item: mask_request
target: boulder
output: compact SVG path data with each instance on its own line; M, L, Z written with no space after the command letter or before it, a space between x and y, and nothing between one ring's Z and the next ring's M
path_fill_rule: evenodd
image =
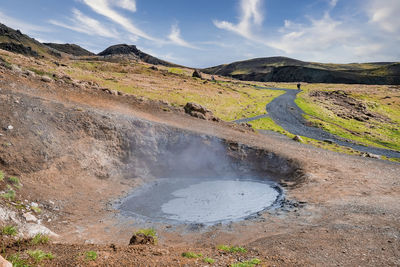
M200 71L196 69L193 73L192 76L192 77L197 78L198 78L202 79L202 75Z
M185 106L184 108L185 112L186 113L194 117L202 119L207 120L219 121L219 119L215 117L211 111L204 107L198 104L192 102L188 102Z
M137 233L132 236L130 240L129 245L149 244L155 244L155 240L153 236L142 234L144 233Z

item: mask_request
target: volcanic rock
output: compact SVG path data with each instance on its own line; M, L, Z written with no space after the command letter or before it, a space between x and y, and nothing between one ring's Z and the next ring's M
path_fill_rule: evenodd
M199 70L195 70L192 75L192 77L197 78L198 78L202 79L202 75L200 71Z
M185 106L184 108L185 112L186 113L194 117L206 120L211 120L218 121L219 119L215 117L211 111L204 107L198 104L190 102L188 102Z
M129 245L149 244L155 244L155 240L153 236L146 235L142 233L138 233L133 235L130 240Z

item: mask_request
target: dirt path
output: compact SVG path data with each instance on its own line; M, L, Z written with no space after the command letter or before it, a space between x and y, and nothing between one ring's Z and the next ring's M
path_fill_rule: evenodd
M285 91L286 93L274 99L274 100L267 104L266 109L269 115L263 115L251 118L234 121L238 123L248 122L269 116L276 123L287 131L295 135L303 136L322 141L328 140L342 146L349 147L359 151L384 156L391 158L400 158L400 152L392 150L379 148L370 146L365 146L354 143L350 140L345 139L332 134L323 130L323 129L310 126L307 125L307 121L303 117L304 113L303 110L298 107L295 101L297 94L301 92L300 90L287 89L283 88L269 88L256 86L260 89L275 90Z

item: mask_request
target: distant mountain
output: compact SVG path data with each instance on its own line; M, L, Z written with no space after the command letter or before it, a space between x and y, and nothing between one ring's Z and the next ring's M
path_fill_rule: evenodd
M178 65L165 61L162 60L145 53L139 50L135 45L119 44L118 45L114 45L109 47L105 50L102 52L98 54L98 56L109 57L120 57L129 59L133 59L140 60L147 63L156 65L173 66L178 66Z
M26 35L21 33L19 30L15 30L6 26L6 25L0 23L0 49L6 50L12 52L22 54L28 56L38 57L51 56L61 57L61 54L57 51L53 49L46 46L32 38Z
M68 44L46 43L42 43L45 45L52 48L57 50L74 56L95 56L95 54L83 48L78 45L74 44Z
M242 80L269 82L298 82L321 83L338 83L361 84L400 84L400 63L388 62L340 64L330 64L307 62L284 57L271 57L267 58L260 58L226 64L204 69L202 71L206 73L236 78Z

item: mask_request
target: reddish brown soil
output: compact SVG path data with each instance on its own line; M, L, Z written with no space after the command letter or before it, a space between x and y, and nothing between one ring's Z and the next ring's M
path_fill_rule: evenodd
M1 123L14 125L15 132L2 131L0 141L3 145L0 150L0 168L9 174L20 176L24 187L18 192L18 198L41 203L55 202L43 211L43 224L61 236L41 249L51 251L57 258L42 264L52 266L164 266L207 265L199 259L186 259L181 256L181 252L192 251L216 259L216 266L226 266L237 261L259 258L265 266L400 266L400 207L398 203L400 196L400 165L384 161L350 156L322 150L272 135L263 135L252 132L243 127L221 122L212 122L194 118L172 108L156 102L140 101L133 97L111 95L102 91L71 87L54 83L43 83L39 79L27 77L3 69L0 75ZM159 245L127 247L132 231L137 230L130 222L120 220L108 203L123 196L141 181L123 179L118 173L107 177L109 162L103 160L117 155L122 152L112 146L120 147L118 133L104 127L98 118L105 114L140 118L185 130L216 136L230 141L264 149L300 163L308 178L296 187L287 187L287 199L305 202L303 207L266 213L258 219L213 227L191 232L183 227L160 226L157 230L160 238ZM214 248L219 244L242 245L250 250L244 254L225 254ZM54 136L41 136L41 130L34 128L36 124L42 125L39 114L46 118L54 117L54 121L49 120L48 125L52 127ZM90 250L98 251L99 258L92 262L87 262L81 254ZM22 249L11 245L1 254L8 255ZM68 125L59 125L60 121L68 121ZM3 238L2 244L11 243ZM116 250L109 246L116 243Z

